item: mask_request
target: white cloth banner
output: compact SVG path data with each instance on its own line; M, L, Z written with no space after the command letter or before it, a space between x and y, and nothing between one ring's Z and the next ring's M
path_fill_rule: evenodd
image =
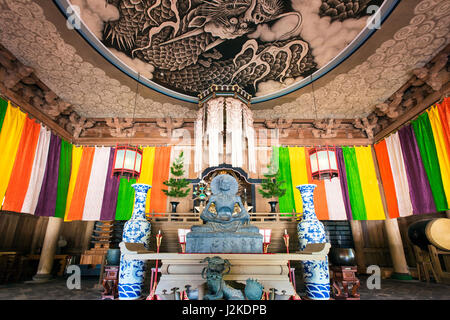
M388 152L389 160L392 171L394 183L396 191L399 213L401 217L412 215L413 211L410 195L408 182L403 158L401 146L397 132L385 139Z
M244 133L248 143L248 170L251 172L256 173L256 157L255 138L253 122L253 116L251 111L247 105L244 105L243 108Z
M227 133L231 135L231 142L227 141L227 145L231 146L231 161L232 167L243 167L243 139L242 132L243 134L242 125L242 104L243 104L240 100L233 98L226 98L226 113Z
M215 167L219 166L219 153L222 153L219 146L223 147L223 143L220 143L219 139L223 138L221 133L223 130L223 110L224 98L221 97L208 101L207 106L207 132L209 144L209 167Z
M194 131L195 140L194 171L199 173L202 169L203 159L203 119L204 107L199 110L197 114L197 118L195 122Z
M22 207L21 212L24 213L34 214L38 201L42 185L46 167L49 149L50 140L51 132L41 125L39 136L34 158L32 169L28 186L27 190Z
M111 148L107 147L96 147L93 159L91 171L86 195L84 208L82 218L85 221L96 221L100 220L104 194L106 180L108 172L108 165L110 156Z
M328 209L329 215L329 220L347 220L347 216L343 199L342 191L340 182L340 178L335 177L330 180L328 179L324 180L325 190Z

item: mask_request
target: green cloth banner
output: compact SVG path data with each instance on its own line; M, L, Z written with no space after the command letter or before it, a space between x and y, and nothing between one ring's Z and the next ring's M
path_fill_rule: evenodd
M279 158L280 180L286 181L282 188L286 188L286 192L284 196L279 198L279 209L280 213L290 213L295 212L295 206L291 175L289 151L288 147L279 147Z
M136 183L136 179L132 179L128 180L127 178L121 178L118 192L118 196L117 200L115 220L128 220L131 218L134 204L134 198L135 190L130 186Z
M64 218L65 214L66 204L70 178L71 174L72 160L72 154L73 146L69 143L62 139L61 144L61 149L59 166L59 170L57 191L57 195L55 211L55 217Z
M445 195L439 162L431 124L427 113L425 112L412 122L413 129L417 142L424 167L430 184L431 190L437 211L444 211L449 209Z
M3 124L3 123L7 108L8 104L9 103L1 98L0 99L0 132Z
M367 217L362 189L356 155L354 147L342 147L343 154L345 165L347 178L348 190L352 212L353 218L355 220L367 220Z

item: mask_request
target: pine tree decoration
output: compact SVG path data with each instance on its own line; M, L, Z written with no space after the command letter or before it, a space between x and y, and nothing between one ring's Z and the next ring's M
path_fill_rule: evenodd
M265 198L277 198L282 197L286 193L286 189L283 189L282 186L285 182L284 180L279 181L280 175L279 169L274 165L274 159L273 156L267 168L268 168L268 173L264 174L265 179L262 179L261 188L257 191Z
M184 178L171 178L167 181L163 182L163 184L169 187L168 190L162 190L167 196L177 198L183 198L189 195L189 188L187 188L189 185L189 181ZM175 160L172 164L170 169L173 176L178 177L183 176L185 172L184 167L184 161L183 157L185 152L181 152L179 156Z

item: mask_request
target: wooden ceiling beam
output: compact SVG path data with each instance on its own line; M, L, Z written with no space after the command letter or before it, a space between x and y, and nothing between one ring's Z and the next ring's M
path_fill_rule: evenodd
M445 97L445 96L450 94L450 82L448 82L438 91L436 91L427 96L425 99L415 106L408 111L401 115L393 122L385 128L375 135L374 142L378 142L401 127L406 124L425 111L426 109Z
M26 113L32 118L34 118L50 129L56 134L62 138L70 142L73 142L73 137L70 133L60 126L54 121L46 114L25 101L17 94L0 83L0 93L6 97L9 100L16 106L18 106L22 111Z

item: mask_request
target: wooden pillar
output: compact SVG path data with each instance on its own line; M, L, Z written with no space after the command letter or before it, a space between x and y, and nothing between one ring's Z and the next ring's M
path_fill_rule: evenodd
M409 271L406 260L404 252L403 244L399 228L397 219L392 219L386 218L385 223L385 228L388 240L391 258L393 263L394 272L392 278L403 280L411 280L412 278Z
M82 249L81 253L83 254L86 250L89 250L90 246L90 241L91 241L94 228L95 224L95 221L87 221L86 224L85 231L82 242Z
M53 217L49 217L46 231L41 254L38 267L37 274L33 278L34 281L43 282L48 281L51 277L51 273L52 269L58 240L62 224L64 219Z
M355 254L358 271L358 273L366 273L366 266L364 252L364 239L363 239L361 223L359 220L352 220L350 221L352 233L354 245L355 245Z

